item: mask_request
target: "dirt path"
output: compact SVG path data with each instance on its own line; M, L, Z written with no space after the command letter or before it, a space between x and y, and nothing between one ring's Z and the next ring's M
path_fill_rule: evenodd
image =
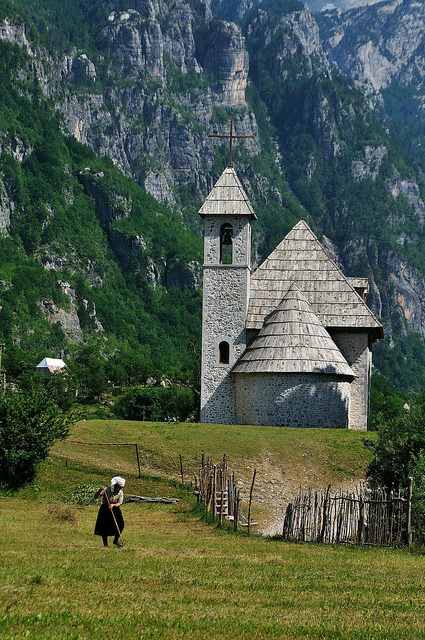
M266 455L260 460L247 465L243 468L234 467L235 474L243 502L242 511L246 515L254 468L257 470L253 494L252 512L254 521L258 523L256 530L265 535L275 535L282 532L284 517L287 505L298 493L301 486L304 490L311 486L315 489L324 489L330 484L336 490L347 490L355 488L363 478L356 476L336 483L332 481L328 474L318 472L317 466L309 456L302 457L302 464L295 464L290 469L284 470L276 462L271 451L268 451Z

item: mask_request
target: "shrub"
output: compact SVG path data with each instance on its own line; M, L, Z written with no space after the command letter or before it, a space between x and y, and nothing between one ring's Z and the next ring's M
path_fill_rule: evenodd
M0 397L0 483L9 488L17 488L32 480L35 474L37 465L47 457L49 448L55 440L64 438L68 433L71 419L63 414L46 390L41 385L37 385L28 390L16 391L10 391Z
M130 390L117 401L113 408L114 412L121 418L133 420L141 420L162 421L171 418L176 418L180 420L185 420L194 416L197 410L197 399L194 392L191 388L173 386L168 388L158 387L152 387L134 388Z
M411 404L410 410L402 409L391 419L381 421L378 427L378 441L366 441L367 446L372 450L374 455L367 472L369 480L374 484L382 485L389 490L396 489L406 490L409 482L409 475L413 477L412 520L416 541L425 542L425 398L421 398Z
M98 499L94 497L99 487L95 485L91 484L82 484L78 485L72 495L73 500L76 504L85 506L94 505L99 503Z

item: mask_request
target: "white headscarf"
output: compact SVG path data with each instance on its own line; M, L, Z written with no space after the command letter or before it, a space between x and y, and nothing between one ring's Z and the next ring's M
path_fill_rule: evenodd
M113 490L114 485L119 485L122 489L125 485L125 479L119 476L118 476L111 478L111 487Z

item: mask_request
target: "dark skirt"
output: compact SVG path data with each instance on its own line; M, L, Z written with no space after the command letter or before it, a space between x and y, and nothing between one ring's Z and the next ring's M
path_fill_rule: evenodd
M102 504L99 509L95 526L94 534L101 536L118 536L117 526L118 526L120 534L124 528L124 522L120 507L113 507L113 512L117 524L116 525L108 505Z

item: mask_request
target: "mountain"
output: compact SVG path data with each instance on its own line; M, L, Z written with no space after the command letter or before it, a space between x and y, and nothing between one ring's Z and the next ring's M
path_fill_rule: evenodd
M2 265L3 296L10 298L3 324L4 340L31 351L35 327L48 323L43 345L53 344L53 329L63 350L67 339L64 315L76 308L82 336L105 334L109 347L138 349L144 356L195 368L199 341L201 240L197 209L228 161L228 145L210 134L227 134L232 111L237 134L255 138L235 143L234 164L259 218L253 238L255 260L259 264L300 217L304 217L348 276L369 276L371 284L370 306L384 322L388 342L378 348L376 362L382 372L405 389L420 393L425 382L414 370L425 361L422 318L425 292L423 173L389 129L377 95L336 65L329 43L335 26L320 27L313 13L297 0L228 0L107 0L49 0L0 0L3 83L9 87L10 105L4 103L0 116L2 170L0 188L4 250ZM30 301L12 278L18 265L30 266L47 285L33 287ZM25 297L25 319L21 319L19 296ZM340 12L331 12L329 20L338 21Z
M387 116L387 122L393 136L397 138L412 158L424 165L425 153L422 142L425 131L424 124L425 85L424 80L425 58L423 44L425 37L425 6L413 0L387 0L370 7L364 7L350 11L324 13L319 18L323 40L330 60L382 103Z
M374 4L382 0L304 0L306 5L314 12L326 11L330 11L334 9L348 9L361 6Z

